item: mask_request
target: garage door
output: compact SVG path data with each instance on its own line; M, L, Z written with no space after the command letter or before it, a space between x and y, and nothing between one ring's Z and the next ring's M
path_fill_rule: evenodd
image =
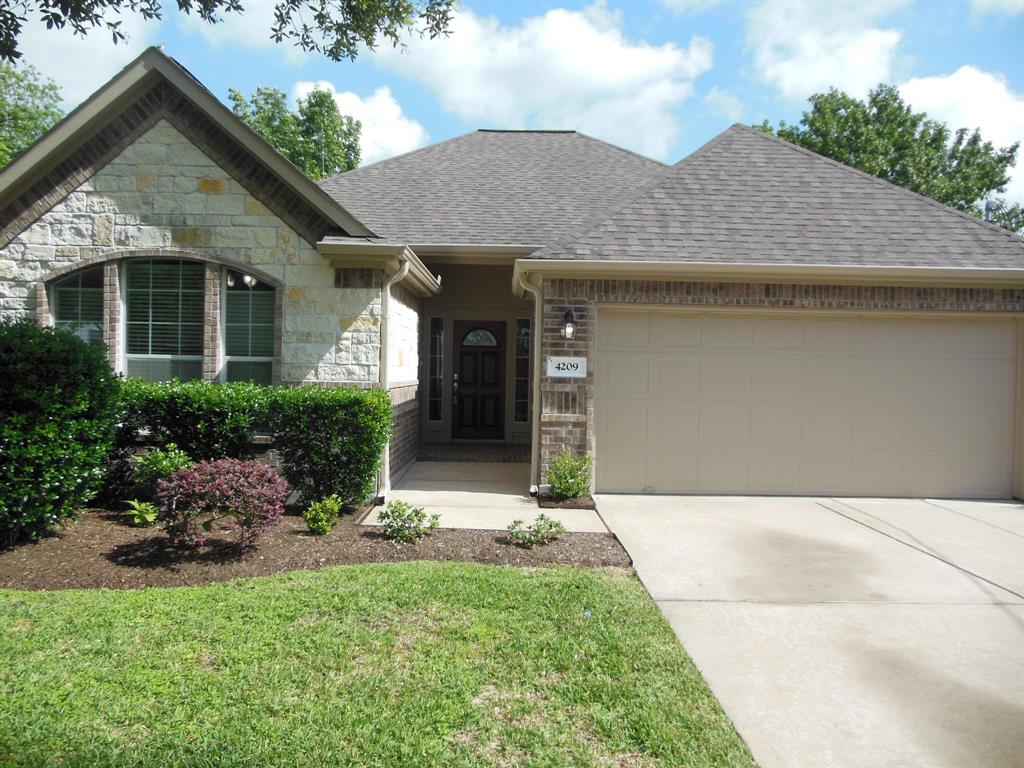
M1012 319L965 320L831 315L702 313L680 310L601 311L598 320L595 418L598 490L606 492L825 494L918 496L1009 497L1012 489L1017 365L1016 321Z

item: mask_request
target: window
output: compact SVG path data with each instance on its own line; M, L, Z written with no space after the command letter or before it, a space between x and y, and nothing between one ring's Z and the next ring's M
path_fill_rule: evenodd
M428 381L427 408L429 421L440 421L442 416L443 366L443 349L444 319L435 317L430 319L428 345Z
M485 329L477 329L469 331L463 338L461 346L468 347L497 347L498 343L493 333Z
M80 271L74 275L54 284L51 294L52 299L54 323L56 327L68 330L90 344L102 345L103 341L103 267L95 267Z
M275 289L249 275L228 268L225 272L224 311L224 326L226 377L228 381L251 381L262 384L271 384L274 346Z
M126 338L126 374L152 381L161 381L177 378L185 380L202 378L205 265L201 263L176 260L154 260L150 261L130 261L125 264Z
M531 320L527 319L517 319L516 323L515 356L514 399L514 422L529 422L530 369Z

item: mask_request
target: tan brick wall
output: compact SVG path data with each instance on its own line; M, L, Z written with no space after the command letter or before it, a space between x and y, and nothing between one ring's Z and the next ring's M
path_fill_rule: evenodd
M403 474L416 459L419 440L419 408L416 385L393 388L390 392L393 408L392 431L389 457L391 481L393 482Z
M1024 312L1024 289L949 288L743 283L708 283L704 282L570 279L546 279L543 284L543 304L540 459L542 483L546 482L547 469L552 456L561 450L594 455L593 389L596 360L594 329L597 308L601 305L628 304L723 307L923 311ZM548 380L544 374L543 361L548 355L588 356L588 377L577 380ZM573 341L566 341L560 334L564 313L570 308L576 317L577 331Z

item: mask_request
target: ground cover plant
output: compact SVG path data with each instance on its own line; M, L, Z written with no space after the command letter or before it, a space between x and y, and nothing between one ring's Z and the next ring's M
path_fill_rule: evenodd
M565 568L528 570L473 564L411 563L337 568L200 587L118 591L0 592L0 764L13 768L56 764L103 768L202 766L371 766L411 768L507 766L660 768L753 765L748 752L648 595L630 571Z
M528 525L522 520L514 520L507 529L509 537L513 544L529 549L539 545L546 545L555 541L562 535L566 533L566 528L561 522L542 513L538 515L532 524Z

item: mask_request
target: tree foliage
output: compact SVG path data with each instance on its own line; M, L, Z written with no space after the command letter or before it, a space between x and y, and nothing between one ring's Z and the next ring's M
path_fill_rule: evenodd
M931 119L924 112L915 112L902 100L895 86L880 84L862 101L836 89L810 96L811 109L804 112L799 124L788 124L782 121L774 131L767 120L757 127L764 131L975 216L985 216L985 201L990 199L989 218L994 223L1017 232L1021 232L1024 213L1020 205L1010 205L993 195L1004 192L1020 143L998 149L983 139L978 129L960 128L952 132L944 123Z
M31 66L18 67L0 62L0 168L4 167L34 142L63 116L60 90L56 83L43 77Z
M288 110L286 93L278 89L260 86L248 100L237 90L229 89L229 97L235 114L254 129L287 158L315 181L356 167L360 161L360 122L348 116L341 115L331 94L321 90L314 90L306 98L298 100L297 111Z

